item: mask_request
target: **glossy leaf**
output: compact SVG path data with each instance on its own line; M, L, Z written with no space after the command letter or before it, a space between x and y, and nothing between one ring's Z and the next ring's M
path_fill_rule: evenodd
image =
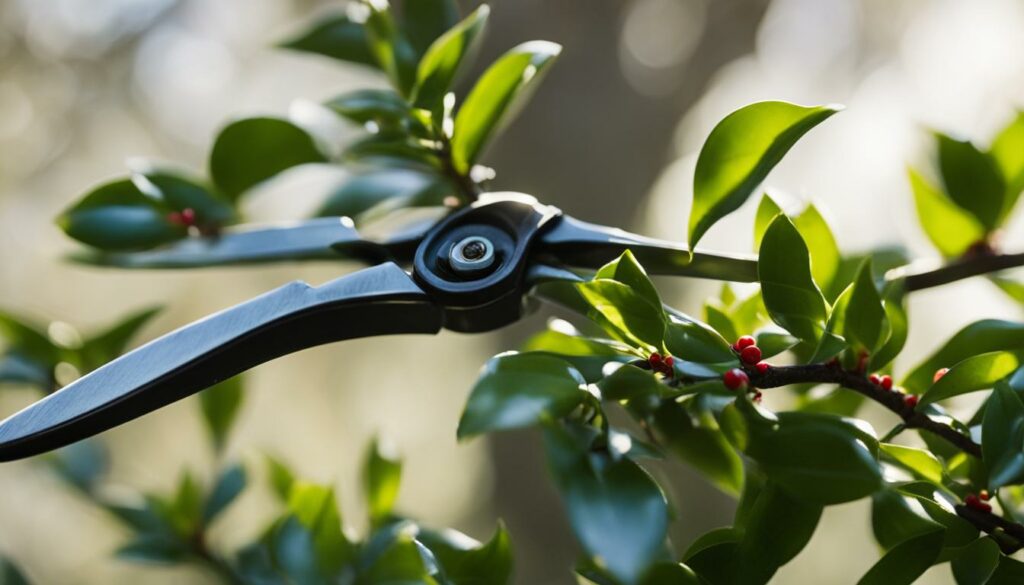
M932 383L934 374L938 369L949 367L970 357L983 353L999 351L1016 351L1024 346L1024 324L1001 320L990 319L973 322L959 331L937 351L911 371L904 379L902 384L911 393L923 393Z
M995 571L985 585L1015 585L1024 582L1024 562L1019 561L1007 556L1001 556Z
M408 103L399 95L392 90L374 89L361 89L342 94L323 104L345 118L361 124L373 121L378 122L384 122L396 125L407 119L411 114L411 109Z
M661 300L656 289L643 268L638 262L630 250L626 250L620 257L602 266L595 275L594 279L605 279L614 280L626 285L632 289L644 300L655 307L661 307Z
M206 501L203 512L203 522L208 524L217 518L242 492L245 488L247 483L247 474L245 468L238 463L229 467L221 473L209 496Z
M964 548L951 562L951 569L957 585L985 585L989 583L989 579L996 570L1002 556L998 544L990 538L981 538Z
M880 344L885 341L884 335L888 325L885 310L880 296L872 278L871 263L869 258L862 266L854 283L845 310L845 318L843 328L844 335L847 341L851 343L855 349L873 353Z
M736 583L767 583L778 569L793 559L809 542L815 530L823 510L822 506L808 503L769 483L758 495L747 515L744 532L737 551Z
M380 170L352 177L329 195L317 212L316 216L348 216L354 218L378 206L390 208L441 205L445 197L454 193L454 188L447 180L437 175L410 169L395 168Z
M410 43L419 54L423 54L440 37L459 22L459 10L456 0L409 0L403 3L401 25Z
M915 582L937 559L942 547L943 535L941 528L911 538L895 546L887 553L858 581L858 585L909 585Z
M996 382L1007 376L1017 369L1019 362L1016 356L1009 352L991 352L970 357L952 366L947 373L936 382L921 396L920 404L925 405L963 394L993 387Z
M584 400L586 393L580 386L585 383L583 377L569 363L554 357L532 353L502 355L491 359L486 365L469 398L458 427L458 437L462 439L488 432L531 426L544 421L565 416Z
M662 345L668 320L661 306L651 304L641 293L627 285L615 280L607 279L596 279L576 285L577 289L596 315L601 318L597 321L610 329L610 333L636 347L641 347L651 351L659 350Z
M312 25L309 29L290 39L279 44L283 48L323 55L338 60L377 67L377 61L370 49L366 31L362 23L353 21L346 15L336 15L326 16Z
M664 403L654 412L654 428L662 438L662 442L673 454L694 467L725 493L738 496L744 485L744 468L741 458L722 432L712 414L696 400L690 400L685 406L671 401Z
M234 376L201 392L199 396L202 415L207 429L216 449L220 450L224 447L237 416L243 400L243 385L241 376Z
M942 525L927 517L923 510L912 506L914 499L895 490L889 489L882 489L872 495L871 520L874 537L884 551L890 550L901 543L920 535L942 529Z
M584 550L597 564L626 585L638 585L643 575L663 549L668 519L667 506L663 495L655 482L639 467L627 458L613 459L606 455L589 454L562 428L550 427L545 431L545 444L550 468L563 499L571 525Z
M815 205L809 204L806 209L793 219L794 224L810 250L812 275L815 281L822 290L827 290L837 273L840 261L840 251L830 228L822 215Z
M460 70L476 50L480 42L490 11L489 7L485 4L479 7L464 20L441 36L431 44L419 64L416 77L416 84L412 101L416 107L432 110L437 108L450 88Z
M754 251L759 250L764 234L775 218L779 215L784 213L780 206L768 194L764 194L761 199L756 211L754 229Z
M1001 130L992 143L989 153L995 161L1001 172L1007 187L1006 195L1002 212L1002 219L1006 218L1013 209L1024 187L1024 111L1018 111L1016 117L1006 126Z
M57 222L67 235L90 246L107 251L143 250L186 237L186 229L169 221L168 215L172 210L163 203L141 192L131 180L119 180L97 187L59 217Z
M689 360L700 363L718 363L725 362L735 359L729 342L711 327L695 320L682 320L671 314L665 335L665 345L668 351L674 356L685 356Z
M179 211L191 208L195 213L197 225L201 227L218 227L230 223L236 219L236 214L230 203L226 200L209 185L202 180L170 169L152 168L135 173L132 178L133 183L144 193L161 201L169 207Z
M561 51L561 45L543 41L533 41L518 46L506 53L485 71L471 91L456 115L454 133L452 139L452 157L456 170L465 174L477 160L487 145L524 105L532 91Z
M983 459L989 471L989 488L996 489L1008 485L1024 483L1024 404L1019 395L1010 388L1008 384L1000 383L996 387L986 407L982 425L982 445Z
M318 149L313 139L307 132L288 121L279 118L262 117L244 119L231 123L220 131L214 143L209 162L210 174L214 182L231 201L237 201L244 192L264 181L290 168L307 163L323 162L327 160Z
M999 226L1003 208L1006 185L995 161L991 156L981 151L968 141L957 140L942 134L937 134L939 169L949 198L958 206L973 215L988 232Z
M748 105L728 115L713 129L702 147L697 161L694 179L694 198L689 221L689 244L692 249L709 228L720 219L739 208L795 143L809 130L839 110L832 106L804 107L784 102L769 101Z
M795 336L810 343L816 343L825 325L827 306L821 292L812 279L810 268L810 256L806 245L792 222L784 216L778 216L767 229L761 244L758 267L764 303L773 320Z
M943 466L936 456L927 450L889 443L880 443L880 450L889 459L909 470L915 475L938 485L942 485Z
M922 175L912 169L908 171L918 217L921 226L929 239L942 255L948 258L955 258L960 256L973 244L985 238L985 228L974 216L960 208L940 190L928 182Z
M635 366L626 364L620 367L602 379L597 385L601 392L601 396L603 400L623 401L627 400L645 410L656 408L660 402L660 397L663 385L651 371L641 369Z
M898 291L889 295L884 305L886 316L889 326L889 335L884 344L871 356L870 365L872 370L882 370L899 355L905 345L909 331L909 327L906 310L903 303L903 293Z
M402 464L401 460L392 448L382 444L377 440L373 440L367 452L363 469L363 489L371 521L376 524L387 518L390 514L398 497L401 480Z
M417 537L433 554L443 570L445 582L451 585L506 585L511 582L513 570L513 555L511 538L504 524L500 522L497 530L488 542L483 545L459 533L449 530L439 532L421 531Z

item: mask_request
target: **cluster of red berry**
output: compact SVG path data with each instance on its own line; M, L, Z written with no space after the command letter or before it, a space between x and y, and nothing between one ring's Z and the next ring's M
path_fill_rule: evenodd
M191 227L196 225L197 218L194 209L190 208L186 208L179 212L172 212L167 215L167 220L172 224L185 227Z
M759 374L766 374L771 366L765 362L761 361L762 351L756 344L756 340L752 336L746 335L741 337L733 344L732 349L738 356L741 362L747 366L754 367ZM730 390L747 390L750 380L746 372L740 368L734 368L723 374L723 382ZM759 402L762 396L761 391L754 389L754 401Z
M985 512L991 512L992 508L990 504L986 503L991 497L990 493L986 490L981 490L980 494L969 494L965 497L964 502L968 507Z
M894 388L894 383L892 377L888 375L871 374L868 379L871 383L887 391L903 394L902 390L898 388ZM902 396L905 405L912 409L917 407L919 399L917 395L910 394Z
M670 355L663 356L657 352L653 352L648 359L648 363L653 371L660 373L669 378L673 377L674 373L674 358Z

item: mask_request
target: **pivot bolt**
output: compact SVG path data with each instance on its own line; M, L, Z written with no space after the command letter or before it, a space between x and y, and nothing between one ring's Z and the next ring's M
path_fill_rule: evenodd
M495 259L493 243L488 239L480 236L471 236L465 238L453 245L449 254L449 262L452 269L456 272L462 274L476 273L490 267Z

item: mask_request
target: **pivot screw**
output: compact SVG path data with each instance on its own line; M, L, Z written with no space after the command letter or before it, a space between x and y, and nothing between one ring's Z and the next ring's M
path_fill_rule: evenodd
M461 274L475 273L488 268L492 265L495 259L493 244L489 239L478 236L470 236L454 244L449 254L449 263L454 271Z

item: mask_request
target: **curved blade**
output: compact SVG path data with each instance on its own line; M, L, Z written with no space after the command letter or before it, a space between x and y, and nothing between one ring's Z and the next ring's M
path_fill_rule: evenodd
M401 268L389 263L363 270L314 288L302 282L293 282L261 296L174 331L111 362L0 423L0 460L18 459L63 446L138 417L208 387L265 361L316 345L352 338L402 333L435 333L441 328L441 311Z
M630 249L649 274L698 277L741 282L757 282L757 262L755 257L694 252L691 258L687 247L681 244L642 236L619 229L584 222L568 216L562 216L553 227L541 236L537 252L541 256L551 256L563 263L576 267L596 269Z
M347 217L326 217L285 224L258 226L239 226L215 236L191 237L158 249L139 252L90 255L76 258L87 263L132 268L179 268L297 260L337 259L343 247L345 254L373 263L382 262L391 256L388 246L364 240Z

